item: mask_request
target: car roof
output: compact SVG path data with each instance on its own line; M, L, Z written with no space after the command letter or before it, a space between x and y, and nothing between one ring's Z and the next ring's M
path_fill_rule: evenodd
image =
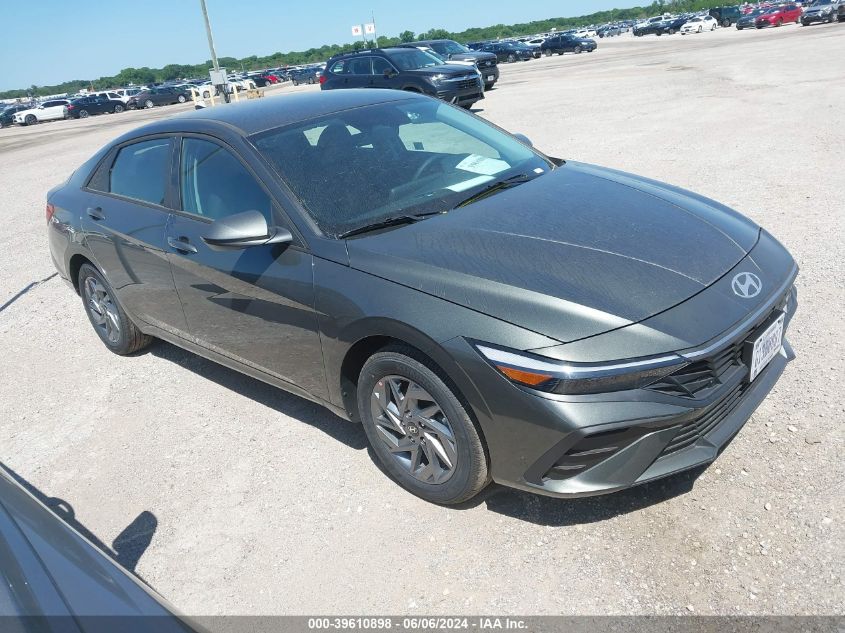
M150 134L172 132L195 127L192 123L220 122L237 129L245 136L297 122L320 117L344 110L376 104L427 98L422 95L401 91L370 89L356 89L302 93L257 100L249 100L192 111L146 125L127 135L132 137Z

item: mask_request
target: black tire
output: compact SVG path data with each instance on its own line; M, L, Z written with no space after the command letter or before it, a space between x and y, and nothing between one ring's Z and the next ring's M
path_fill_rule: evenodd
M86 110L83 109L78 112L78 118L88 118L89 114L90 113Z
M544 52L545 56L550 57L553 55L553 51L550 49L546 49L542 52Z
M144 106L146 109L150 109L154 107L154 103L152 100L148 99L144 102Z
M292 83L293 83L293 86L299 86L299 81L295 79L294 79Z
M490 84L485 84L485 91L488 91L493 89L495 85L495 83L488 83Z
M118 104L117 106L116 104L113 110L114 113L119 113L124 111L124 109L125 109L123 105Z
M35 115L29 114L24 119L25 124L28 125L33 125L37 123L38 123L37 117Z
M142 333L126 314L118 302L110 285L96 268L89 264L83 264L79 269L78 284L86 314L92 326L100 339L109 350L118 355L129 355L146 347L152 342L153 337ZM119 330L119 335L116 341L110 341L101 329L95 322L87 303L88 299L86 283L89 278L93 278L106 289L118 316Z
M406 490L432 503L445 504L457 504L469 500L486 487L490 480L485 450L480 434L463 405L438 372L432 369L427 360L414 350L396 346L377 353L368 359L360 373L357 391L360 418L374 452L389 475ZM455 441L456 464L450 477L444 483L436 484L421 481L402 468L381 439L371 411L371 398L377 383L388 376L399 376L413 381L428 392L435 400L451 426Z
M675 34L675 30L672 28L671 27L668 31L669 36L670 35L674 35Z
M579 54L583 51L582 50L580 46L576 46L573 51L575 54Z
M516 59L515 55L511 54L509 54L507 58L507 62L509 63L513 63L517 60Z
M781 27L783 23L783 21L781 18L777 18L779 19L776 22L775 27Z
M727 18L722 21L722 26L726 28L730 26L731 25L731 21Z
M180 103L185 103L186 101L187 100L185 96L180 94L180 95L177 96L177 101Z

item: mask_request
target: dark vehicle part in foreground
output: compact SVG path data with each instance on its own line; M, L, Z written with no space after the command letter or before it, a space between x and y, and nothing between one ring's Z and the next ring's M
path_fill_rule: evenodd
M49 249L58 272L81 295L83 308L101 342L118 355L137 352L157 337L325 406L346 419L362 422L375 454L395 480L418 496L436 503L458 503L474 496L490 481L559 498L607 493L714 461L773 387L794 354L784 335L797 308L796 263L776 239L739 213L700 195L632 174L544 156L529 143L442 101L404 91L359 89L290 95L281 109L271 100L260 100L158 120L114 140L47 195ZM343 61L376 60L371 51Z
M68 633L100 632L109 630L138 631L156 630L166 633L190 633L199 629L177 615L167 602L137 578L126 571L100 549L63 521L28 491L0 463L0 615L5 631L62 631Z

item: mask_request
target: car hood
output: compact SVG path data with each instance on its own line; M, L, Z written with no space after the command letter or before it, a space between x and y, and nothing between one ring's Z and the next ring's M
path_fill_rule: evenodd
M456 53L451 55L450 60L461 61L468 61L477 62L481 61L494 60L496 59L496 55L492 53L482 52L468 52L466 53Z
M450 65L445 63L440 65L431 66L424 68L405 70L404 73L416 74L424 76L429 76L433 74L441 74L455 76L466 75L469 67L464 65Z
M746 218L711 200L664 184L612 170L570 162L552 172L452 212L397 229L366 235L346 241L351 267L418 290L564 342L576 340L635 323L677 305L711 285L745 257L756 241L760 230Z

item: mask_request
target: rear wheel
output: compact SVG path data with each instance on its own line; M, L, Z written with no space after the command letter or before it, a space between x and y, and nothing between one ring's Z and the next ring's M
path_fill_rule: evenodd
M414 350L398 347L376 353L365 364L360 373L357 392L360 417L371 446L389 475L408 491L433 503L456 504L468 500L480 492L489 482L487 459L480 435L467 412L456 395L444 381Z
M177 101L180 103L184 103L186 102L186 98L185 96L180 94L180 95L177 96Z
M722 26L726 28L730 26L731 24L730 20L726 18L722 22Z
M783 22L784 21L780 18L777 19L775 26L778 27L782 26Z
M545 56L549 57L553 55L553 51L550 49L545 49L544 53L545 55Z
M89 116L89 112L86 110L83 109L78 112L79 119L80 118L86 118Z
M582 50L580 46L576 46L573 51L575 54L579 54L583 51Z
M517 60L516 59L515 55L511 54L509 54L507 58L507 62L509 63L513 63Z
M118 303L110 286L98 270L89 264L84 264L80 269L78 276L80 292L89 319L95 331L109 350L120 355L131 354L149 345L153 338L142 333L129 318Z
M150 109L154 107L154 103L149 99L147 99L144 104L145 108Z

